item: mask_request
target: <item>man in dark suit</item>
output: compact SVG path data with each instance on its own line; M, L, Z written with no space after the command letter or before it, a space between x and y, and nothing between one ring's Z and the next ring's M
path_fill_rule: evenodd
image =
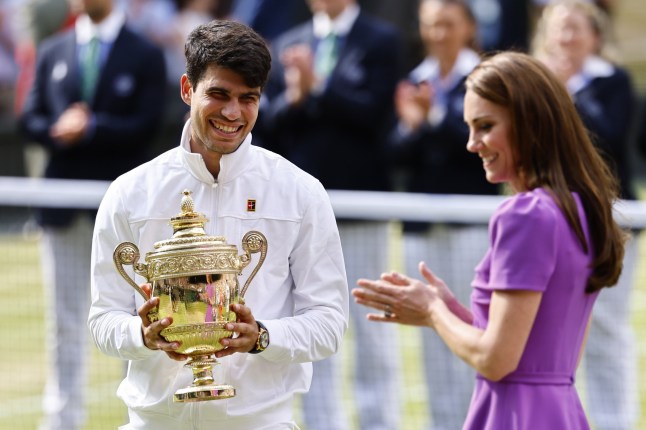
M126 27L124 14L114 8L112 0L83 0L83 12L77 19L73 29L43 41L38 50L34 84L25 102L20 124L25 135L45 148L50 156L44 174L48 178L111 180L150 158L148 151L162 114L165 79L165 66L162 52ZM44 400L45 418L41 429L78 429L84 420L83 403L86 379L87 336L85 327L89 308L90 253L94 213L72 209L39 209L35 215L44 232L42 252L49 330L47 338L52 365L46 387Z
M393 117L393 94L400 72L401 37L394 27L362 13L355 0L308 0L314 18L282 35L272 41L272 70L265 94L267 98L260 115L265 133L263 143L318 178L327 189L389 190L389 168L382 152L387 128ZM356 340L355 395L361 427L365 429L397 429L399 421L399 409L396 401L389 397L388 407L383 407L383 394L398 392L398 356L392 342L397 337L390 325L369 325L362 310L350 302ZM388 268L388 222L340 220L338 224L343 248L349 285L354 285L359 277L373 276ZM334 384L338 366L329 360L315 363L311 391L303 398L304 415L308 429L324 428L328 430L347 428L338 399L340 394Z

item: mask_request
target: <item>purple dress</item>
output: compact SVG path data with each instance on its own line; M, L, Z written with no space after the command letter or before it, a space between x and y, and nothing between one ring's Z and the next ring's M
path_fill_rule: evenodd
M585 287L590 273L591 253L586 254L574 232L550 195L542 188L510 197L497 209L490 222L490 248L476 270L471 299L474 326L483 329L487 326L490 301L494 290L526 290L543 292L542 298L535 321L517 369L498 382L493 382L477 374L475 387L464 429L475 430L559 430L590 429L574 385L577 361L593 305L599 293L585 294ZM579 197L574 193L583 229L588 240L588 225Z

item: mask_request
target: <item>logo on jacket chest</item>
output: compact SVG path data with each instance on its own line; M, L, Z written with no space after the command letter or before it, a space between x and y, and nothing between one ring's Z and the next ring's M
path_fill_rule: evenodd
M247 202L247 211L250 212L255 212L256 210L256 200L254 199L248 199Z

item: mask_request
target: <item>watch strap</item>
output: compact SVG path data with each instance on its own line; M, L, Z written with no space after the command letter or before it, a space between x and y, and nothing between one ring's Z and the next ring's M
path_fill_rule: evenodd
M248 352L251 354L257 354L265 350L267 345L263 346L261 342L263 338L264 337L268 337L268 332L266 328L263 324L258 321L256 321L258 328L259 332L257 340L255 345L253 349Z

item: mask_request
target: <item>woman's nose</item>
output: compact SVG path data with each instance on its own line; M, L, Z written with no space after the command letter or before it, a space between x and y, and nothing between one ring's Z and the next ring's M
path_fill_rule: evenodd
M470 134L467 143L466 147L467 151L474 153L478 152L480 148L481 144L479 142L473 134Z

